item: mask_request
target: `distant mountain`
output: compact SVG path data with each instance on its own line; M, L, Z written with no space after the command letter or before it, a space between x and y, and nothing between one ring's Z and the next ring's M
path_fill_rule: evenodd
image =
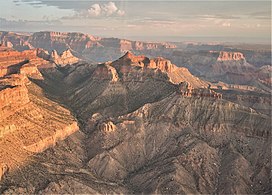
M271 51L264 47L252 45L238 45L216 44L178 43L155 43L136 41L114 38L103 38L81 33L74 33L52 32L47 31L43 32L38 32L31 34L21 34L1 31L0 34L0 40L2 45L20 51L37 48L41 48L50 52L54 50L60 54L65 51L70 50L72 54L79 58L92 62L102 62L114 60L125 54L125 52L129 51L151 57L161 56L171 60L178 66L186 67L196 76L200 76L204 79L214 82L222 81L231 84L238 84L260 86L264 84L266 88L270 85L269 78L259 79L257 71L263 66L271 65ZM243 58L239 60L235 59L228 59L220 60L220 55L226 55L223 57L228 57L228 55L239 55ZM260 79L261 84L258 84Z
M50 32L37 32L30 35L22 35L10 32L0 32L0 40L3 46L11 47L17 50L22 51L26 49L41 48L46 50L50 52L55 49L59 54L66 50L70 49L79 57L97 62L101 62L115 59L119 57L129 50L132 51L138 51L159 50L163 49L176 48L175 44L165 43L152 43L136 41L131 41L123 39L113 38L107 38L95 37L91 35L79 33L72 33Z
M247 56L240 52L224 51L190 51L192 52L184 51L175 51L171 54L165 55L175 63L183 66L189 69L194 75L211 82L224 82L229 84L248 85L257 87L261 87L262 89L267 90L271 84L270 76L265 77L260 77L258 71L263 68L257 63L252 64L247 61ZM264 66L268 66L271 67L271 56L266 56L266 52L264 52L261 61L265 61ZM258 51L256 51L257 56Z

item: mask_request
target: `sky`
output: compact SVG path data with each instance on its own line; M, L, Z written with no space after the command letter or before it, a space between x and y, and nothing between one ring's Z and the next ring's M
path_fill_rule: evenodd
M215 41L230 41L247 42L270 43L271 33L271 0L210 0L136 0L107 0L101 1L79 0L0 0L0 30L25 32L48 31L73 32L81 32L104 37L115 37L141 40L160 41L208 40Z

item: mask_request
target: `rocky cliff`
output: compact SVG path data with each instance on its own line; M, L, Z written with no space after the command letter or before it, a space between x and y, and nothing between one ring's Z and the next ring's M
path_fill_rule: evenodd
M112 65L114 67L122 73L122 74L127 75L127 72L130 72L130 68L134 66L143 68L144 69L143 74L149 72L153 73L154 71L153 70L162 72L163 73L167 76L172 83L177 84L184 81L188 81L190 82L192 86L200 88L201 87L207 87L208 83L204 81L200 80L192 75L188 70L188 69L181 67L177 67L177 66L173 64L168 60L161 57L154 58L150 58L143 56L136 56L130 52L127 52L124 56L113 62ZM146 78L142 78L142 80L144 79Z
M41 76L39 71L38 71L37 67L43 64L46 64L47 62L38 56L40 52L40 49L35 49L31 50L28 50L21 52L10 50L4 50L0 52L0 77L13 74L32 75L39 75Z
M229 101L224 95L226 91L224 87L215 90L211 84L194 76L185 68L179 68L164 58L149 58L145 56L135 56L131 52L114 61L98 64L81 63L59 67L49 62L38 67L44 79L31 80L26 86L29 102L14 114L1 121L11 132L5 134L0 141L0 152L1 156L0 172L2 176L0 192L4 194L17 193L37 194L50 193L102 193L187 194L258 194L271 192L271 177L270 173L271 161L270 147L271 127L271 120L268 115L259 113L250 107ZM80 130L77 131L74 117L76 117ZM60 105L65 105L69 110Z
M0 67L2 71L0 79L0 152L0 162L4 164L4 168L0 166L0 178L8 172L14 171L19 167L25 165L34 153L41 152L50 147L54 146L57 141L64 139L78 130L77 123L69 111L53 101L48 99L41 88L36 85L34 81L42 80L43 78L39 70L39 67L45 64L52 67L49 62L37 57L37 50L32 50L21 52L6 50L2 50L0 53Z
M220 54L219 55L217 59L219 61L236 61L245 60L245 58L243 54L239 52L228 52L222 51L218 53Z
M53 50L50 56L50 60L51 60L58 65L63 66L76 63L79 62L79 59L72 54L70 50L67 50L62 53L59 55L56 50Z
M195 76L201 77L203 79L212 82L224 82L228 84L237 85L246 85L252 87L260 88L263 90L268 91L270 79L267 74L272 63L266 61L272 58L264 50L264 52L252 50L241 50L241 52L237 52L235 47L231 49L225 47L225 50L220 50L223 48L219 48L215 51L210 51L206 47L201 47L201 51L192 51L188 49L190 51L174 51L171 53L163 55L179 66L185 66ZM253 56L260 58L262 56L267 63L265 67L267 67L263 73L262 71L262 67L256 62L251 58L255 58ZM208 51L204 51L205 48Z

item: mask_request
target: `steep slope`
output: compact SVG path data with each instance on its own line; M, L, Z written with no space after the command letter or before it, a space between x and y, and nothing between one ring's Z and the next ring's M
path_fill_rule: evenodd
M250 108L230 102L219 96L210 87L202 86L202 81L175 66L169 61L162 58L152 59L142 56L134 56L131 52L115 61L94 65L82 62L77 64L60 67L45 65L39 68L44 80L33 80L40 88L44 89L49 98L57 100L70 108L79 122L80 130L49 149L32 157L30 162L24 166L19 166L18 170L5 174L0 184L0 193L41 193L131 193L198 194L227 194L248 194L271 193L270 181L271 154L268 147L271 140L271 120L268 116L261 114ZM179 71L179 75L173 74L179 82L174 82L171 73ZM49 121L58 121L51 117ZM3 166L2 171L7 167Z
M194 97L190 98L174 94L161 101L151 104L147 104L138 110L130 114L116 118L106 119L100 119L95 127L97 133L89 139L90 148L94 147L92 139L99 138L103 150L96 155L91 154L88 166L96 176L107 181L123 181L137 193L165 193L169 194L184 193L256 193L259 187L257 175L262 174L262 178L267 178L262 187L269 189L269 171L260 174L259 169L267 169L270 165L268 155L266 159L268 164L258 164L250 152L261 155L269 142L270 126L268 117L262 116L251 110L222 100L203 99ZM249 170L245 176L239 174L244 172L243 168ZM115 127L109 130L104 124ZM233 175L228 175L229 169L233 170ZM234 158L234 153L239 155ZM255 175L251 179L249 175ZM252 121L260 121L256 123ZM245 163L247 167L243 167Z
M112 63L113 66L122 72L125 66L126 67L128 66L126 65L140 67L150 69L159 70L167 74L170 79L172 83L176 84L180 83L184 81L189 81L192 86L196 88L204 87L208 87L208 83L204 81L202 81L198 78L193 76L188 70L188 69L182 67L178 67L170 62L170 60L165 59L161 57L153 58L148 58L144 56L136 56L131 53L132 52L127 52L124 56L117 60Z
M215 76L224 74L228 72L231 73L237 73L250 72L254 71L254 66L247 63L245 58L243 54L239 52L225 52L221 51L218 56L217 61L215 64L213 64L211 68L213 72L210 74L213 74Z
M7 172L12 172L28 163L30 156L36 153L41 152L50 147L54 146L58 140L62 140L73 133L78 130L77 122L68 110L64 108L60 105L48 99L41 88L30 80L37 79L42 80L43 78L37 67L47 64L52 67L53 65L36 56L38 51L39 50L33 50L21 52L2 50L0 53L0 68L1 72L0 83L0 111L0 158L1 166L5 167L4 169L0 168L0 178Z

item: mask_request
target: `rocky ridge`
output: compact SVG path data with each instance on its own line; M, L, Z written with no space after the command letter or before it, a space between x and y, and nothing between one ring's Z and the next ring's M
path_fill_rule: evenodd
M229 52L221 51L219 54L218 59L217 57L217 61L236 61L245 60L245 58L243 54L239 52Z
M56 50L53 50L50 56L50 60L51 60L58 65L63 66L71 64L75 64L75 63L79 62L79 59L72 54L70 50L67 50L62 53L59 55Z
M27 35L22 36L18 34L9 32L0 32L0 41L4 46L11 47L15 49L20 51L25 50L36 48L41 48L50 51L55 50L59 53L63 53L65 51L69 49L73 51L86 60L89 60L98 62L102 62L115 59L119 57L129 50L134 51L145 51L171 49L176 48L176 45L168 43L155 43L135 41L113 38L105 38L95 37L91 35L80 33L71 33L53 32L45 31L43 32L37 32L27 36Z
M0 154L18 159L17 155L25 159L29 159L29 163L16 164L20 169L6 172L6 164L10 164L9 159L3 159L0 170L5 173L0 184L0 193L110 193L131 193L194 194L198 193L209 194L213 193L224 194L255 194L271 192L270 158L269 147L271 132L271 122L269 116L257 112L251 108L228 101L212 88L209 83L195 77L185 68L178 68L168 60L161 58L154 59L143 56L134 56L131 52L115 61L94 65L83 62L77 64L58 67L51 63L39 66L42 78L26 85L32 107L8 118L7 124L27 124L22 132L12 131L21 135L7 133L3 138L11 140L1 143ZM50 135L46 142L50 143L55 142L55 146L44 151L44 145L34 136L31 140L25 139L24 146L30 146L17 152L9 149L18 146L22 148L19 142L14 141L21 137L29 137L36 132L43 132ZM71 131L75 120L74 115L77 119L80 130L64 139L61 135L67 136ZM64 129L66 133L57 134L53 129ZM59 103L66 105L71 111L73 115L66 109L62 107ZM29 123L32 117L39 127ZM11 142L14 147L4 145ZM42 152L32 156L32 152ZM14 122L15 115L19 123ZM40 137L46 137L43 133ZM36 111L37 107L41 110Z
M29 157L35 153L41 152L55 145L57 141L64 139L78 130L77 123L69 111L56 103L48 99L41 88L32 81L35 80L44 80L38 68L46 64L53 67L53 65L37 56L40 51L38 49L20 52L3 49L0 54L0 67L1 71L0 84L0 146L0 162L4 162L5 171L1 171L0 178L9 171L11 172L27 163Z

